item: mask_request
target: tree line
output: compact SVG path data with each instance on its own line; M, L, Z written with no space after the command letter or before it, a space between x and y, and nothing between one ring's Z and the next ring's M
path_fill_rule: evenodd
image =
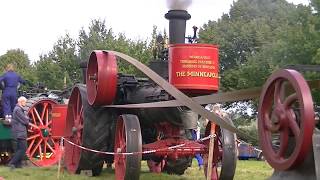
M301 64L320 65L320 0L311 0L310 5L295 5L283 0L239 0L233 3L228 13L223 14L218 20L212 20L200 26L199 37L199 43L217 44L219 47L221 90L226 91L261 86L272 72L288 65ZM116 35L111 28L106 26L105 20L92 20L87 31L83 28L79 31L79 36L75 39L71 38L68 34L58 39L50 52L40 56L40 60L32 64L25 53L19 49L10 50L0 57L1 69L7 62L14 62L18 70L25 78L35 82L42 82L52 89L61 89L63 85L63 80L65 76L69 85L80 81L81 77L79 62L88 59L92 50L105 49L119 51L138 59L146 65L152 58L152 50L158 31L156 25L150 35L150 40L132 40L121 33ZM138 74L134 68L120 62L119 67L121 72ZM245 112L246 107L256 108L256 102L246 102L245 107L238 104L233 104L229 106L237 106L240 112ZM304 72L304 76L308 79L319 79L319 73L313 72ZM251 118L243 114L242 121L238 121L239 125Z
M204 43L217 44L220 48L220 70L222 90L240 89L257 86L261 86L265 80L274 70L284 67L289 64L320 64L320 39L319 35L320 23L318 11L319 9L319 0L313 0L309 6L291 4L283 0L239 0L233 3L228 13L222 15L218 20L205 23L200 29L199 36L199 42ZM111 27L106 26L105 20L92 20L87 31L83 28L79 31L78 37L74 39L68 34L58 39L51 51L46 54L40 56L40 60L32 64L25 53L19 49L8 50L6 54L0 56L1 67L3 70L5 64L9 62L14 62L19 72L32 81L38 81L46 83L49 88L62 88L63 78L66 75L68 82L73 83L80 80L81 73L78 65L80 61L87 60L92 50L105 49L119 51L134 57L147 64L152 57L152 47L158 32L156 25L150 35L151 41L143 40L132 40L128 38L122 33L115 35ZM137 73L133 68L128 68L126 65L120 64L120 71L128 73ZM317 76L309 73L308 77Z
M24 78L29 80L32 82L42 82L50 89L62 89L64 84L64 78L67 79L68 86L72 86L73 84L81 81L82 75L78 64L82 61L87 61L90 55L93 50L113 50L122 52L140 60L141 62L146 63L152 58L152 41L150 42L146 40L131 40L121 33L116 35L111 28L106 27L106 22L103 20L97 19L99 20L92 20L87 31L83 27L79 32L79 36L75 39L71 38L69 34L66 34L57 40L52 49L47 53L40 56L38 61L32 63L25 52L20 49L16 49L8 50L6 54L0 56L0 71L4 71L5 65L12 62L16 67L16 69ZM119 62L119 71L125 73L137 73L134 68L122 62ZM154 31L151 35L151 39L155 39L157 31L156 27L154 27Z

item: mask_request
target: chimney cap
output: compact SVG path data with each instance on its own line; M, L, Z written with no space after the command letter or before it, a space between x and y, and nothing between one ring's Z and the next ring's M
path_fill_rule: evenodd
M165 18L169 20L172 19L179 19L188 20L192 17L191 16L186 10L169 10L168 13L165 14Z

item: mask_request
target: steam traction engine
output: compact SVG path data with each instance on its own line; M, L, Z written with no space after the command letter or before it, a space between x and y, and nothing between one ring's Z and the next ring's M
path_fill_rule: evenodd
M219 83L218 70L218 48L212 45L204 44L185 44L185 29L186 21L191 17L185 10L171 10L165 15L170 22L170 34L169 57L151 62L151 66L154 71L138 63L133 59L123 54L110 51L94 51L91 55L86 70L86 84L79 84L74 87L69 100L67 115L66 130L67 141L92 149L117 153L113 156L103 155L83 150L69 143L65 143L65 165L70 172L78 173L82 170L92 170L93 175L100 174L104 161L110 163L114 161L116 179L139 179L141 159L148 160L149 169L154 172L166 172L181 175L191 164L192 159L197 152L205 156L205 171L207 171L208 161L209 141L199 142L191 140L191 130L196 128L198 114L183 105L171 106L165 103L171 100L179 98L190 98L184 94L191 96L211 94L217 92ZM209 123L207 127L206 136L210 135L212 130L218 136L214 139L212 151L214 155L213 160L209 167L212 171L212 179L224 178L232 179L235 171L236 159L235 134ZM118 73L116 56L128 61L144 72L150 79L136 77L132 75L126 75ZM218 165L222 163L221 169L218 173ZM170 92L163 87L169 86ZM164 101L165 104L157 104ZM171 148L176 145L180 147ZM130 153L125 155L120 153Z
M147 160L150 170L154 172L166 172L176 174L183 174L191 162L192 157L197 153L201 153L205 160L204 168L206 172L212 171L212 179L232 179L235 171L236 161L235 133L246 136L243 132L235 128L229 120L204 109L201 105L210 103L229 102L258 98L260 96L258 116L259 140L264 156L268 162L275 170L272 179L316 179L320 177L319 153L320 135L316 124L313 103L310 89L319 89L319 81L305 81L302 75L294 70L287 69L279 70L270 77L262 88L249 89L223 93L217 93L219 84L218 69L218 50L216 46L205 44L185 44L185 29L186 21L191 17L186 10L170 10L165 16L169 21L170 42L168 56L162 56L149 64L151 69L133 58L121 53L112 51L94 51L91 55L87 65L83 67L86 77L83 84L75 85L70 96L68 106L58 104L54 101L49 99L31 99L27 105L27 110L32 120L29 130L27 154L33 163L39 166L46 166L56 163L61 156L61 150L58 144L59 139L64 136L68 142L64 143L65 149L64 163L69 172L79 173L83 170L91 170L93 175L100 175L104 162L115 164L116 179L139 179L140 163L142 159ZM200 142L191 140L190 129L194 129L198 114L214 122L207 123L206 136L212 134L216 137L209 140ZM149 78L138 78L134 76L118 73L117 66L117 60L125 60L143 72ZM100 151L116 153L106 155L83 150L73 144Z

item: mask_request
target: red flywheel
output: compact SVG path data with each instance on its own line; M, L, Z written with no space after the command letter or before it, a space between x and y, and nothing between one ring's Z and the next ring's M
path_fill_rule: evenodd
M259 141L266 159L272 167L278 170L286 170L294 167L302 163L309 152L312 142L312 137L315 124L313 102L309 86L301 74L294 70L284 69L277 71L270 76L264 86L260 97L258 122L259 136Z

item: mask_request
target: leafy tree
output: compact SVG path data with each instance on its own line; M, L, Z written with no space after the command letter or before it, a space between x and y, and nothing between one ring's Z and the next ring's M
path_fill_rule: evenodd
M15 71L19 73L24 79L32 81L35 81L36 79L33 72L34 67L30 64L30 61L27 55L23 50L19 49L11 49L13 50L8 50L5 55L0 56L0 69L3 73L5 70L6 65L10 63L14 65L15 67Z
M285 0L273 1L275 0L239 0L232 5L229 14L225 14L217 21L210 21L201 28L199 34L200 42L218 44L220 48L220 63L222 72L229 69L236 68L244 64L250 55L257 53L262 45L274 38L274 34L276 33L275 29L283 24L287 24L287 18L288 12L291 12L295 8L292 4L288 4Z
M319 30L319 20L317 0L312 1L313 9L309 6L297 5L290 4L283 0L276 1L272 0L239 0L233 4L228 14L224 14L218 21L210 21L201 28L200 33L200 41L207 43L217 43L220 47L221 80L222 90L224 91L247 88L258 86L262 86L271 73L277 69L285 67L290 64L319 64L320 61L319 56L320 53L319 48L320 41ZM305 75L306 78L319 78L319 75L308 71ZM238 124L247 123L244 119L249 119L241 115ZM239 109L239 103L234 103L229 106ZM257 103L255 100L251 107L256 107Z
M112 29L108 29L105 24L105 21L97 20L93 20L89 28L89 32L87 32L83 29L80 31L79 36L78 44L79 50L79 56L81 60L88 60L91 52L94 50L112 50L121 52L133 57L139 60L144 63L147 63L151 58L151 49L147 41L139 40L133 40L126 38L125 34L121 33L116 36L113 34ZM120 72L127 73L136 73L140 72L133 67L122 61L118 61L118 67Z
M77 42L78 48L79 46L79 52L78 50L80 60L88 60L90 55L93 50L106 50L111 49L113 43L115 39L115 36L111 28L107 29L105 22L105 20L92 20L90 25L89 26L89 32L86 32L84 28L81 29L79 33L79 38Z
M64 83L63 81L66 74L63 72L65 72L57 62L51 58L45 55L40 57L40 60L35 63L36 71L36 76L38 77L39 81L40 82L44 83L49 89L62 89L64 85Z
M51 60L55 63L60 66L61 71L69 77L66 78L70 80L66 82L69 86L75 83L80 81L80 73L79 62L80 62L77 54L77 50L76 41L71 38L67 33L64 37L60 38L54 46L52 51L48 55Z
M311 0L311 4L314 9L316 12L317 13L319 13L320 7L320 0Z
M268 0L239 0L232 5L229 14L224 14L217 22L211 21L204 25L200 32L200 41L208 43L216 43L220 45L221 78L222 90L249 88L247 87L261 86L272 72L280 67L284 67L289 64L315 64L318 59L317 56L319 40L319 33L315 28L315 24L316 20L309 6L297 5L290 4L283 0L278 1Z

